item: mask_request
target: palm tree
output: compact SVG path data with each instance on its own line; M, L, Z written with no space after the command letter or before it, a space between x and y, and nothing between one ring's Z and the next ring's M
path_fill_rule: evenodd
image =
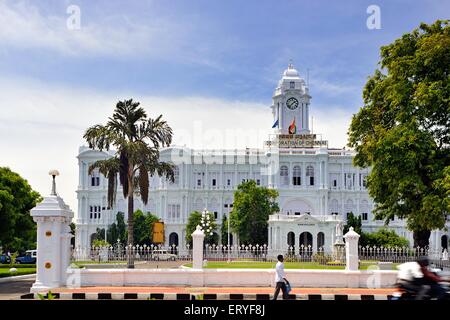
M123 188L123 197L128 200L128 246L134 245L133 220L134 207L133 202L135 194L139 194L144 204L148 204L149 177L154 175L163 176L174 182L173 164L159 161L159 148L169 146L172 140L172 130L161 115L155 119L148 118L144 109L139 107L140 103L131 99L117 102L113 115L105 125L95 125L87 129L83 137L93 150L109 150L112 146L116 151L115 156L105 160L99 160L89 166L89 175L96 169L108 179L108 206L113 208L115 201L118 182L117 175ZM134 268L134 255L128 254L128 268Z

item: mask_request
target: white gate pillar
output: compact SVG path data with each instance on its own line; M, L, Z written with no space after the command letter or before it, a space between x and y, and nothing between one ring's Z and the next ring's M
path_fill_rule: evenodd
M193 269L202 269L203 267L203 244L205 236L204 232L202 231L200 226L197 226L195 231L192 233L193 243L193 250L192 254L193 262Z
M37 224L37 266L36 279L30 291L35 292L45 291L52 288L56 288L65 285L67 267L69 266L70 260L70 241L71 237L70 230L70 224L72 220L73 214L68 205L64 203L63 199L56 194L55 178L58 174L56 170L49 173L53 176L53 183L52 192L50 196L45 197L41 203L31 210L31 215Z
M357 271L359 268L358 243L360 237L361 236L354 231L353 227L350 227L349 231L344 235L346 252L346 270L349 271Z

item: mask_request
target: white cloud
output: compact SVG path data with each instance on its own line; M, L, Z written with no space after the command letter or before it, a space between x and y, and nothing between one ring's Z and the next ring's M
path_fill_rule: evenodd
M104 56L125 57L136 56L148 58L156 57L160 58L181 59L185 62L193 62L202 64L213 65L212 61L208 58L210 52L204 48L197 50L197 46L192 45L191 36L197 34L195 25L189 25L185 23L178 23L177 20L162 17L155 12L149 12L144 22L130 19L124 14L97 16L93 19L84 14L84 6L80 7L81 11L81 22L80 29L70 30L67 26L67 20L71 16L64 11L57 15L44 15L42 11L31 2L0 0L0 42L4 48L9 46L27 49L44 49L70 56Z
M272 115L269 107L270 101L265 105L257 103L200 97L159 97L135 95L129 92L118 94L105 93L82 89L50 86L20 79L0 79L0 86L3 92L0 96L0 166L8 166L26 178L35 189L44 195L50 192L50 179L47 174L50 169L55 168L61 172L58 182L59 193L74 210L77 206L75 191L78 185L78 166L76 156L80 145L84 144L82 137L84 130L91 125L106 122L118 100L133 97L145 108L151 117L162 114L174 130L174 144L197 148L261 148L271 129ZM336 107L325 111L315 110L313 104L311 113L314 117L314 132L323 134L323 139L329 139L329 147L343 147L346 142L346 133L351 114Z

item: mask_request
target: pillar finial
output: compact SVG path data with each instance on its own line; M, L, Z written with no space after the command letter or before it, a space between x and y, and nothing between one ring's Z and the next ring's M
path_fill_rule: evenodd
M55 180L56 176L59 176L59 172L56 170L50 170L48 174L52 176L52 190L50 195L55 196L57 195L56 190L56 182Z

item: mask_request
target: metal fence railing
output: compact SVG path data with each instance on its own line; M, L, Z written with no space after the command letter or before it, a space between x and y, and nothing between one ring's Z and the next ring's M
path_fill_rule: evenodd
M237 262L241 261L256 262L275 262L279 254L283 255L286 262L313 263L320 265L334 266L346 266L345 246L334 247L332 251L322 247L315 250L310 246L292 246L283 250L272 249L265 245L235 245L231 246L221 245L204 245L204 259L210 261L232 261ZM149 262L154 261L192 261L192 249L189 245L185 247L154 245L130 246L118 244L114 246L82 248L72 248L72 262L101 263L125 263L131 255L135 261ZM394 248L378 247L364 247L360 246L358 252L360 263L364 264L378 262L387 262L398 264L411 261L415 261L421 257L425 256L429 258L431 264L439 268L450 270L450 262L446 251L434 251L427 248L416 248L398 247Z

